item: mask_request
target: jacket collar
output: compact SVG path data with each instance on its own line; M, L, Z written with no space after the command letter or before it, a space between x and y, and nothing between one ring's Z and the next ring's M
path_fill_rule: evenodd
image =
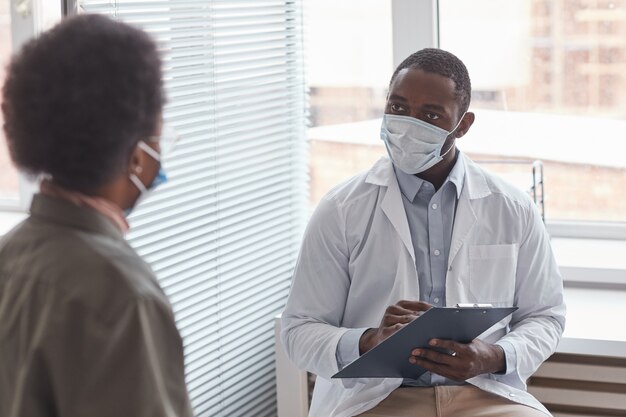
M81 207L64 200L40 194L35 194L30 209L31 217L45 220L46 221L92 233L101 234L119 240L125 240L122 232L107 218L93 209L85 207Z

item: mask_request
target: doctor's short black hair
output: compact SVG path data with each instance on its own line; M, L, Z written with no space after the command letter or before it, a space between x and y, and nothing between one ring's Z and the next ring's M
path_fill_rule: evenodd
M63 187L88 193L105 184L126 170L133 150L139 140L153 135L159 125L164 99L160 57L155 43L144 31L96 14L84 14L69 18L26 44L12 59L7 69L7 74L2 93L2 110L4 117L4 128L11 157L16 166L27 174L35 175L44 174Z
M426 48L412 54L399 64L392 76L390 82L390 87L400 71L407 68L416 69L420 69L426 72L440 75L450 79L455 83L455 90L459 103L462 114L468 110L471 98L471 81L466 67L460 59L451 53L440 49L432 48Z

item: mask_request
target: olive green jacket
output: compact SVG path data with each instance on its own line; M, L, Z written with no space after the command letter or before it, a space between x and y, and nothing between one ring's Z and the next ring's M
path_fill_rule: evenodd
M103 417L132 417L192 416L184 378L183 348L170 305L148 265L136 254L113 223L96 211L43 195L35 195L29 217L0 240L0 417L74 416Z

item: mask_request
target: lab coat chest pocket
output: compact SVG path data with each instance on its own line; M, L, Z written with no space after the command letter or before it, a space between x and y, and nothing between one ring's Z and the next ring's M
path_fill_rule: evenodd
M473 245L469 247L469 286L475 302L484 303L491 303L495 305L513 305L514 300L515 282L515 278L517 263L517 244L498 244L496 245Z

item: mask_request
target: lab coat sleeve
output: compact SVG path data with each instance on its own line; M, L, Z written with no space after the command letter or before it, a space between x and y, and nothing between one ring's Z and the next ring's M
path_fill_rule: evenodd
M328 379L339 370L336 356L338 343L342 336L349 329L340 327L350 285L348 266L349 255L345 232L345 222L337 204L333 199L323 198L319 204L308 224L294 272L291 290L282 318L281 338L288 356L298 367Z
M55 388L54 399L60 417L88 416L95 417L124 416L147 417L191 417L192 413L185 384L182 341L176 328L170 307L160 300L147 297L131 302L110 320L103 321L95 312L72 303L63 307L65 311L56 315L58 322L54 323L48 336L50 340L46 345L46 362L52 368L50 374Z
M497 380L522 389L526 387L526 381L549 356L555 351L564 330L566 309L563 298L563 283L551 247L548 234L536 207L532 203L527 214L527 226L519 247L516 275L515 304L519 308L512 316L510 332L499 341L510 344L515 349L515 369L508 369L505 375L494 375Z

